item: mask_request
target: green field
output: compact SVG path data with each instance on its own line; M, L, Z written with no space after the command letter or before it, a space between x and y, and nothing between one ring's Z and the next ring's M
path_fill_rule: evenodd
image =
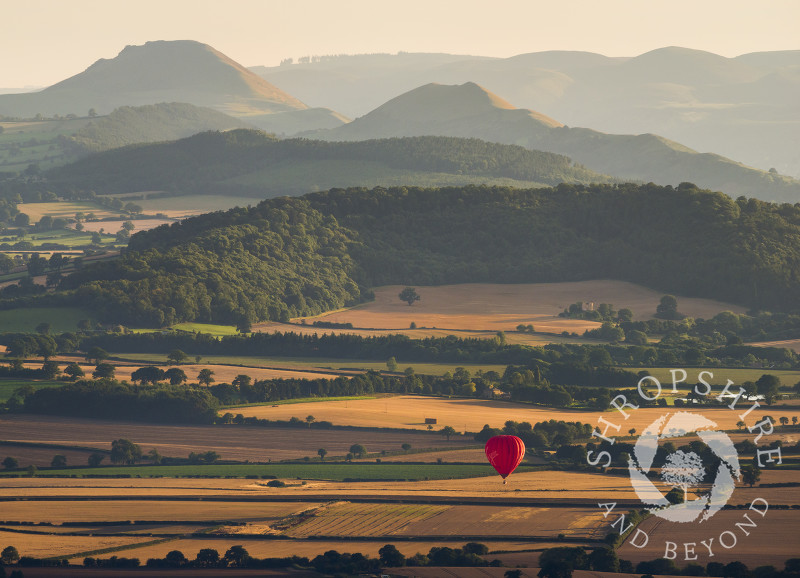
M187 322L185 323L180 323L172 326L171 329L190 332L205 333L217 336L222 336L235 335L239 333L235 326L200 323L193 323Z
M63 382L47 381L37 381L10 379L6 380L0 380L0 402L4 402L8 400L19 387L29 386L36 390L51 387L59 387L65 384Z
M0 171L23 171L32 163L37 163L42 171L73 159L57 140L59 136L69 136L82 128L92 120L88 118L71 119L32 121L4 121L0 123L4 130L0 137Z
M72 229L63 229L61 230L33 234L22 239L15 237L0 237L0 244L6 243L12 246L19 241L26 241L33 245L32 249L25 249L30 250L40 249L44 244L54 243L68 248L63 250L78 250L76 249L92 246L92 236L90 232L82 231L76 231ZM104 232L101 236L101 242L100 246L107 249L111 247L120 245L115 240L115 236ZM11 249L3 252L10 255L20 250ZM51 251L58 252L60 249L49 249L45 248L44 251Z
M263 199L259 198L217 195L186 195L180 196L137 200L133 202L141 206L146 213L171 212L202 213L225 210L238 206L239 207L255 206ZM124 194L119 197L126 201Z
M95 217L99 219L110 217L119 218L122 213L119 211L111 210L91 201L50 201L52 202L32 203L22 203L18 205L19 212L29 215L32 223L37 222L45 215L53 217L74 218L76 213L81 212L85 214L94 213Z
M343 370L368 371L368 370L387 371L386 363L382 361L370 360L359 360L328 358L253 357L243 356L211 356L202 356L202 362L207 364L228 365L246 367L259 367L277 369L302 370L314 369L334 371ZM453 372L456 367L464 367L472 373L480 369L485 372L491 370L502 374L505 369L506 365L480 364L452 364L404 362L400 361L398 371L402 372L407 367L413 367L416 373L430 375L443 375L448 372ZM114 357L125 360L146 363L161 363L166 362L166 354L130 353L114 353ZM191 351L187 351L191 360L193 356Z
M511 178L417 171L405 169L392 168L381 162L343 159L332 160L322 159L310 161L297 160L238 176L222 182L242 185L264 187L270 192L295 193L304 193L338 187L410 186L433 187L456 186L470 184L484 184L498 186L510 186L522 188L542 188L548 185L531 181L516 180Z
M230 465L142 466L83 468L67 468L55 470L42 470L39 475L76 476L108 476L129 475L133 477L223 477L274 476L278 478L307 479L341 481L348 479L383 480L407 480L448 479L493 476L497 475L494 469L488 464L468 464L464 465L446 464L352 463L312 463L306 464L288 463L274 464L240 464ZM515 472L534 471L539 468L528 466L520 466Z
M729 378L736 384L740 384L746 381L756 382L763 374L772 374L778 376L784 386L792 386L800 380L800 370L775 370L767 368L720 368L710 367L706 368L685 368L688 375L686 382L695 385L700 371L710 371L714 377L705 380L714 385L724 385ZM666 384L671 390L672 377L670 370L675 368L630 368L622 367L622 369L634 372L645 370L658 379L666 390ZM681 390L681 383L677 387Z
M34 332L37 325L44 322L51 324L51 333L75 332L79 321L83 319L92 319L92 315L88 310L75 307L51 307L33 308L29 307L6 310L0 310L0 332Z

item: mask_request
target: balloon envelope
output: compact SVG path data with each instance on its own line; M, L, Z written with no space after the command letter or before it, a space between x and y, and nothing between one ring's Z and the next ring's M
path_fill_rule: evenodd
M492 437L488 440L485 446L485 452L488 459L491 464L502 477L504 479L513 472L523 459L525 452L525 446L521 439L515 436L509 435L500 435Z

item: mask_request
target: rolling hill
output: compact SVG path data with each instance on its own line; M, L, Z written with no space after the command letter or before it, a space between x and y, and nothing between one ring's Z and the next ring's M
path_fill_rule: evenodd
M550 189L524 190L496 187L338 189L299 197L271 198L254 207L207 214L133 235L126 253L115 261L85 267L65 279L60 288L77 291L62 298L90 304L100 317L128 324L169 325L182 320L231 323L311 315L369 298L369 287L384 285L438 285L460 283L524 283L614 279L637 283L664 292L718 299L751 307L794 310L799 283L795 264L800 254L800 208L729 197L684 184L677 188L630 184L585 186L562 184Z
M277 88L208 45L189 40L148 42L142 46L127 46L114 59L100 59L83 72L35 93L0 95L0 114L15 117L51 116L55 114L83 114L91 108L99 114L106 114L121 106L136 106L166 102L184 102L211 108L237 116L301 110L307 108L301 101Z
M610 133L655 133L703 152L711 151L765 170L775 167L780 173L800 177L800 50L752 53L733 58L680 47L666 47L633 57L612 58L588 52L548 51L501 58L429 54L366 55L323 57L313 61L280 66L252 68L261 76L312 106L328 106L354 118L365 114L398 95L428 83L457 84L473 81L504 97L519 107L538 110L571 126L583 126Z
M259 131L236 130L225 132L208 132L177 141L119 148L87 157L69 165L53 169L47 173L49 187L55 190L94 190L101 194L131 192L146 190L166 190L176 192L232 193L263 198L276 195L297 194L334 187L392 185L426 186L455 185L472 183L530 187L551 185L566 181L575 183L612 182L612 178L575 165L565 156L477 140L442 137L397 138L357 142L333 143L315 140L295 139L281 140Z
M0 172L17 173L24 171L32 164L43 170L66 164L91 153L132 144L174 140L210 130L226 130L252 126L241 120L224 114L215 110L183 103L161 103L136 107L127 106L118 108L106 116L48 119L33 121L6 121L0 123L3 130L0 136Z
M570 128L542 114L529 110L515 108L506 101L475 83L469 82L458 86L428 84L395 98L353 122L334 129L312 133L308 137L334 141L352 141L400 136L439 135L481 139L563 154L592 170L619 178L674 185L687 181L736 196L745 195L770 200L793 202L800 200L800 181L752 168L715 154L702 154L677 143L653 134L631 135L612 135L585 128Z
M72 140L90 152L102 151L133 144L174 140L187 137L202 132L214 130L218 131L249 127L243 121L208 108L199 107L184 103L162 103L135 107L128 106L117 108L107 116L98 118L76 132Z

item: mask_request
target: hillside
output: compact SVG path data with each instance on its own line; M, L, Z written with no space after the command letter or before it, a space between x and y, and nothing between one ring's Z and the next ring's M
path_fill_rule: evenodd
M335 128L349 122L350 119L328 108L311 108L301 110L270 114L256 115L247 116L247 122L256 127L267 132L279 135L294 136L310 131Z
M226 130L251 126L241 120L211 109L183 103L161 103L136 107L126 106L116 109L106 116L64 117L27 121L0 121L0 172L21 173L34 163L42 170L66 164L90 153L138 143L162 142L186 137L209 130ZM325 126L322 122L315 126Z
M98 118L76 132L72 140L87 150L93 152L107 150L133 144L174 140L187 137L201 132L226 130L247 127L245 123L240 120L211 109L199 107L183 103L162 103L137 107L120 107L107 116Z
M518 107L540 111L571 126L583 126L610 133L654 133L702 152L714 152L766 171L774 166L782 174L800 177L800 98L800 50L754 53L728 58L707 52L678 47L666 47L637 56L612 58L588 52L547 51L502 58L428 54L362 55L323 58L313 62L251 69L312 106L328 106L353 118L362 116L394 97L427 83L460 84L471 81L503 96Z
M743 199L738 201L685 184L676 189L651 185L594 185L590 187L563 184L553 189L534 190L476 187L437 189L394 188L335 190L295 198L283 197L265 201L255 207L205 215L133 235L128 252L116 261L86 267L66 279L60 288L77 290L72 299L91 304L101 318L129 324L162 325L191 320L231 323L312 315L370 297L369 287L381 285L437 285L457 283L523 283L615 279L641 284L662 292L717 299L751 307L794 310L800 282L794 273L800 254L800 209Z
M0 95L0 115L16 117L51 116L55 114L84 114L91 108L99 114L106 114L121 106L135 106L165 102L185 102L208 107L237 116L288 111L307 108L302 102L272 85L208 45L189 40L148 42L141 46L127 46L115 58L98 60L83 72L35 93Z
M204 133L180 141L128 147L94 155L48 173L49 185L58 190L80 189L108 193L117 193L147 190L168 190L178 193L195 192L244 194L261 198L282 194L300 194L329 187L458 184L477 183L540 186L562 182L610 182L609 177L576 166L565 156L528 150L522 147L496 144L476 140L439 137L424 137L341 143L296 139L280 140L259 131L238 130L225 133Z
M326 131L319 131L308 136L332 141L386 138L393 136L439 135L481 139L563 154L592 170L622 179L646 181L674 185L687 181L736 196L745 195L771 200L794 202L800 199L800 181L752 168L715 154L703 154L654 134L630 135L613 135L582 128L571 128L537 112L515 108L506 101L475 83L470 82L459 86L428 84L393 99L366 115L346 125Z

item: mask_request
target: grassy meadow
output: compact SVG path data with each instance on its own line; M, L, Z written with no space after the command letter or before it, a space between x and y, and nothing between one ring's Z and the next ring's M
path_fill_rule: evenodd
M14 393L18 389L22 387L29 387L35 390L51 387L58 387L64 384L63 382L51 381L34 381L18 379L0 379L0 403L7 401Z
M86 319L92 320L93 316L89 310L76 307L43 307L41 308L24 308L0 310L0 332L23 332L34 333L37 326L42 323L49 323L51 333L75 332L79 321Z

